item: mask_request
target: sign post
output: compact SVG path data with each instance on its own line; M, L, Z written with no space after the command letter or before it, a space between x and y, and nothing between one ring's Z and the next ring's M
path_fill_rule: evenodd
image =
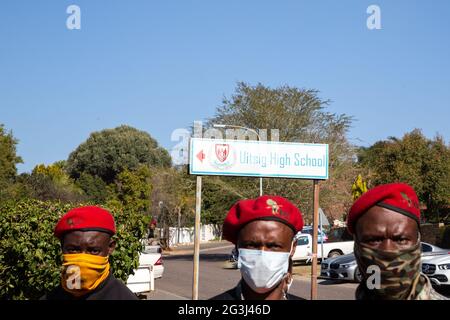
M317 260L318 238L318 231L319 209L319 189L318 180L314 180L313 183L314 196L313 197L313 234L312 255L311 278L311 300L317 300L317 266L318 258Z
M317 299L317 264L319 197L319 180L328 180L328 144L293 143L266 141L240 140L231 140L191 138L189 154L189 174L197 175L196 196L195 233L194 252L194 267L192 296L193 300L198 300L199 268L200 234L201 200L202 175L233 176L287 178L306 179L314 181L313 243L313 253L311 277L311 299Z
M197 176L196 183L196 201L195 224L194 248L193 272L193 277L192 300L198 300L198 295L199 273L199 268L200 234L200 229L201 207L201 200L202 180L202 176Z

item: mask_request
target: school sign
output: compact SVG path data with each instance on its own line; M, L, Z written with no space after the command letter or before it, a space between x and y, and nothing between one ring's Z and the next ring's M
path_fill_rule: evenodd
M270 177L324 180L328 179L328 144L289 143L283 142L236 140L228 140L191 138L189 155L190 174L199 175L249 176L256 177Z

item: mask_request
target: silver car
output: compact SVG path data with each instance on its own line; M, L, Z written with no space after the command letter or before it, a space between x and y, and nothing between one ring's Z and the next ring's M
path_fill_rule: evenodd
M361 280L361 275L357 266L355 257L353 253L348 254L336 257L325 259L321 264L321 270L320 277L325 278L339 280L355 281L358 282Z
M320 277L330 279L352 281L360 282L361 278L361 275L357 265L355 257L353 253L349 254L336 257L329 258L323 261L321 265L321 270ZM421 243L422 249L422 262L425 262L437 256L442 255L446 255L448 251L447 249L443 249L428 243L423 242Z

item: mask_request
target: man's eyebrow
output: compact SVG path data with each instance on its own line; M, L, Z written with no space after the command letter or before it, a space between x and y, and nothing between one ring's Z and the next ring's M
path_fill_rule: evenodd
M283 243L281 242L274 241L273 241L266 242L266 245L271 246L283 246Z
M392 235L392 236L396 238L402 237L406 238L410 238L414 237L414 235L403 232L397 232Z
M385 234L380 232L381 233L372 233L362 234L360 235L360 239L364 239L379 238L384 238L385 236Z
M65 248L80 248L80 245L76 244L68 244L63 246Z
M255 240L241 240L242 245L243 244L250 245L258 245L262 243L261 241Z

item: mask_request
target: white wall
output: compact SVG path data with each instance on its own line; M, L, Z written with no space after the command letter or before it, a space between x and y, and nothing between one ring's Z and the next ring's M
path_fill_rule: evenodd
M194 242L194 228L180 228L179 232L180 236L179 241L177 236L178 232L178 228L172 227L169 230L169 247L178 244L188 244ZM219 237L217 228L213 225L201 225L200 234L200 241L209 241Z

